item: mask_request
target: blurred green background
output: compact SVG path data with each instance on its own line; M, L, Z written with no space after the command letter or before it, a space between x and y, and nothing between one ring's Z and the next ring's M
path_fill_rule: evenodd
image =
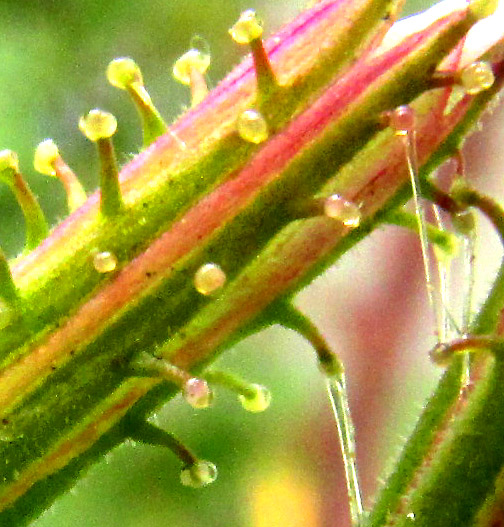
M92 527L225 526L248 527L330 527L347 526L346 500L336 435L322 381L309 346L291 332L273 328L238 345L223 356L220 363L252 381L267 385L273 393L272 407L263 414L246 414L233 396L219 390L215 407L205 411L194 411L178 399L169 404L154 418L159 425L175 433L203 458L213 461L219 467L219 478L213 485L199 491L184 488L178 483L179 463L169 451L126 443L86 474L71 493L59 500L47 514L33 524L37 527ZM136 115L125 94L107 85L104 72L109 60L119 56L131 56L140 64L150 94L169 123L189 102L188 90L171 79L171 65L188 47L193 35L202 35L210 44L213 60L208 79L214 86L245 52L232 43L226 31L244 9L255 8L265 21L268 34L295 15L306 1L170 0L93 0L0 1L0 147L17 150L23 170L53 225L66 215L65 197L57 181L35 173L32 167L33 148L44 138L53 137L67 163L77 172L89 191L97 186L97 164L94 148L77 130L78 116L97 106L115 113L119 123L115 146L124 155L138 151L141 135ZM297 302L315 319L346 360L359 440L359 456L366 494L374 492L376 478L413 423L421 403L438 375L425 356L433 337L425 307L417 243L412 235L392 229L378 232L300 295ZM6 188L0 188L0 243L11 257L23 248L23 221L17 206ZM421 7L408 4L409 13Z

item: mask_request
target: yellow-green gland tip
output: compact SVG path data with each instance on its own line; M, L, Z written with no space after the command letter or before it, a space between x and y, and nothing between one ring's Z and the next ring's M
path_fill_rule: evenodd
M254 413L258 413L266 410L270 405L272 397L271 398L271 393L265 386L254 384L249 387L254 390L254 394L249 396L242 395L241 393L238 397L243 408L248 411Z
M208 461L202 460L183 468L180 474L180 482L185 486L195 488L201 488L215 481L217 477L217 469L215 465Z
M81 117L79 121L79 128L84 135L90 140L94 142L103 139L111 137L115 132L117 128L117 122L115 118L111 113L103 111L99 109L93 109L87 114Z
M19 162L17 154L11 150L7 149L0 151L0 172L10 169L16 172L20 171L19 170Z
M36 147L34 158L34 167L36 171L42 174L50 176L56 176L55 170L53 165L55 160L59 157L59 152L58 148L52 139L45 139Z
M134 60L128 57L122 57L114 59L110 62L105 73L110 84L120 89L125 90L133 84L138 84L143 85L143 80L140 68L139 67Z
M495 79L491 65L487 62L483 61L478 61L469 65L460 72L459 77L460 83L468 95L475 95L490 88L494 84Z
M250 9L243 12L236 23L229 29L229 32L234 41L240 44L249 44L253 41L261 37L263 32L263 23L257 16L256 11Z
M194 48L192 48L181 56L174 64L173 69L173 75L176 80L185 85L190 85L191 81L191 69L194 69L202 75L204 75L209 67L211 58L209 54Z

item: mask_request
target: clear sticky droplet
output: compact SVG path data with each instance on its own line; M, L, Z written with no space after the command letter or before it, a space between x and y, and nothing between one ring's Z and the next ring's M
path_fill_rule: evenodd
M215 481L218 475L217 468L214 464L208 461L202 460L184 468L183 468L180 474L180 482L185 486L195 488L201 488Z
M190 85L191 81L191 69L197 70L200 74L204 75L210 65L211 57L209 53L205 53L195 48L193 48L184 54L174 63L173 70L173 75L176 80L185 85Z
M99 109L93 109L88 114L81 117L79 121L79 128L84 135L90 140L94 142L106 138L111 137L115 132L117 128L117 122L115 118L111 113L103 111Z
M199 293L205 295L209 295L224 286L227 277L225 273L221 268L221 267L214 263L207 263L200 267L196 272L194 276L194 286Z
M252 41L262 36L263 30L263 23L257 16L256 11L250 9L243 12L236 23L229 29L229 32L234 41L240 44L248 44Z
M14 319L15 313L14 309L1 299L0 300L0 330L8 326L12 323Z
M267 140L269 134L267 122L261 114L261 113L256 110L250 109L245 111L238 117L237 128L239 134L241 138L248 142L259 144Z
M415 126L415 112L411 107L407 105L403 105L398 107L389 113L389 124L394 131L395 131L396 135L405 135L413 131Z
M34 157L34 167L36 171L44 175L55 176L55 170L53 166L54 161L59 157L59 151L52 139L46 139L37 146Z
M7 149L0 151L0 172L7 169L11 169L17 172L19 171L19 162L17 154L11 150Z
M460 83L468 95L475 95L489 88L493 85L495 79L490 63L483 61L479 61L471 64L462 70L460 74Z
M327 197L324 202L324 215L330 218L340 221L345 226L351 228L355 228L359 226L361 218L361 213L359 207L354 203L343 198L336 194Z
M115 270L117 266L117 260L116 256L112 253L108 251L97 252L93 257L93 265L96 271L100 273L107 273L111 272Z
M247 397L241 394L238 397L241 404L244 409L250 412L254 413L258 413L266 410L270 406L272 397L271 396L271 392L265 387L258 384L254 384L250 386L255 390L255 395Z
M209 407L213 401L213 393L205 380L194 377L186 381L183 386L183 396L187 403L191 405L193 408L200 409Z
M134 60L128 57L122 57L114 59L110 62L105 73L110 84L117 88L125 90L133 84L138 84L143 85L143 80L140 68L139 67Z

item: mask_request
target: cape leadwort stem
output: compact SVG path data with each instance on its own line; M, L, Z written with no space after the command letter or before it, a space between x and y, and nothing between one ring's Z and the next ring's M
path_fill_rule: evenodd
M449 261L458 254L459 248L459 241L456 234L437 227L431 223L427 223L427 234L429 242L433 245L437 255L444 260ZM418 222L415 215L402 209L394 209L387 214L385 220L387 224L393 225L406 228L418 234Z
M193 408L200 409L209 407L213 401L213 393L205 380L194 376L187 372L175 366L165 359L159 357L155 357L147 353L142 353L129 363L129 369L132 375L156 378L161 378L175 384L182 390L182 394L184 398Z
M319 365L326 378L326 385L337 428L344 465L352 527L358 527L362 525L364 511L361 498L356 461L356 449L355 432L351 416L343 364L335 353L333 353L326 341L314 324L296 308L289 304L283 304L277 313L277 322L282 325L299 333L312 345L317 355Z
M245 11L240 15L239 19L229 30L230 35L236 43L243 45L250 45L254 62L256 76L258 89L258 104L260 105L263 99L267 98L270 93L278 88L278 84L262 41L263 27L262 21L258 17L255 11L251 9Z
M19 161L16 153L10 150L4 150L0 152L0 180L4 181L10 188L15 196L22 210L26 224L26 250L31 250L38 246L41 241L48 235L48 226L43 212L35 196L19 170Z
M270 406L271 400L271 392L264 386L247 382L235 375L221 370L210 370L204 374L205 379L210 383L222 386L238 394L238 398L244 409L250 412L255 413L264 411Z
M0 248L0 330L12 323L16 315L16 312L19 307L19 299L17 289L13 280L8 261L3 251Z
M35 151L34 162L34 169L45 175L57 177L62 183L66 192L69 211L73 212L79 208L87 199L86 193L77 177L62 158L56 145L50 138L40 142Z
M208 87L204 76L210 65L211 58L209 53L206 53L195 48L192 48L184 54L174 63L173 70L173 75L176 80L182 84L190 86L191 92L191 102L192 106L196 106L205 98L208 93Z
M434 286L431 274L431 261L427 231L427 223L425 217L425 210L420 200L421 199L419 194L420 184L416 143L415 117L414 110L409 106L402 106L397 108L389 114L389 124L394 131L397 137L403 141L405 155L410 178L417 219L424 268L426 288L429 301L434 317L436 332L438 339L441 332L440 325L440 315L437 304L434 297Z
M123 57L112 60L109 64L106 72L107 78L111 85L128 92L133 102L142 121L143 141L143 146L146 147L156 139L167 131L167 126L160 114L154 105L148 92L144 86L142 73L139 67L134 60L128 57Z
M101 169L100 187L101 193L100 209L103 215L107 217L113 216L119 213L124 207L119 184L119 174L117 161L113 143L111 138L117 130L117 122L114 116L110 113L97 109L93 109L86 115L81 117L79 121L79 128L84 135L91 141L96 143L100 159Z
M183 462L183 467L180 473L180 480L183 485L195 488L200 488L213 482L217 477L217 468L213 463L204 460L200 460L179 440L173 435L165 431L146 421L130 423L128 434L129 438L135 441L153 446L159 446L168 448Z
M470 352L482 351L493 351L498 346L502 346L504 340L493 335L467 335L457 339L453 340L447 343L438 343L429 353L431 360L436 364L440 366L447 366L455 354L462 353L466 354Z

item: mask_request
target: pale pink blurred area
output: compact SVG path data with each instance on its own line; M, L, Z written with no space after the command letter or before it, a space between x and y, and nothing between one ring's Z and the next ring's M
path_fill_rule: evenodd
M441 370L430 363L427 355L435 340L433 317L428 305L419 241L415 234L396 227L382 227L362 243L354 248L321 277L298 296L298 306L314 319L345 364L350 395L350 404L356 428L358 466L365 505L371 505L380 480L393 465L393 461L421 410L421 406L435 385ZM350 524L343 470L335 426L328 405L322 405L302 434L312 454L316 453L325 456L319 482L323 513L319 525L326 527L343 527ZM466 176L475 187L501 201L504 197L504 105L501 101L493 111L486 114L477 129L467 140L463 150L466 161ZM497 237L485 220L479 218L476 257L476 276L475 307L482 302L497 270L502 252ZM454 266L452 293L455 298L454 315L459 316L461 298L457 299L462 276L460 266Z

